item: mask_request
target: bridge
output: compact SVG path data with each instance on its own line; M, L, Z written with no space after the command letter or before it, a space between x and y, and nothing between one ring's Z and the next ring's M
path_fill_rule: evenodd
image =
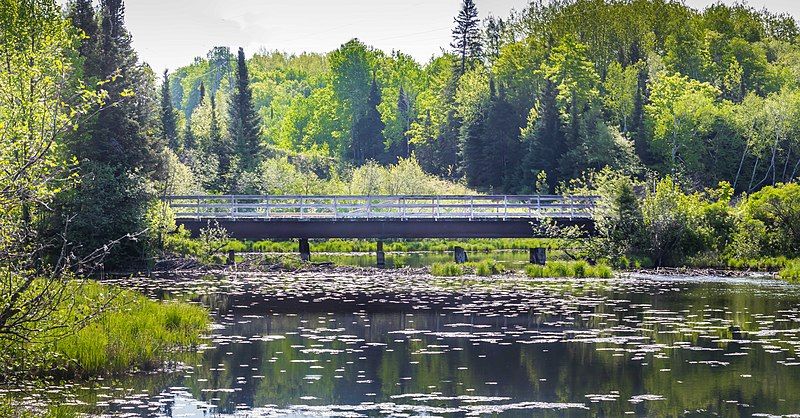
M521 196L280 196L229 195L225 196L168 196L166 201L175 213L176 222L196 235L210 224L217 224L226 229L233 238L250 240L269 239L299 239L301 252L305 256L308 252L308 239L412 239L435 238L459 239L480 238L529 238L538 236L533 226L548 218L563 226L579 226L591 231L593 227L591 212L598 198L589 196L563 196L543 195Z

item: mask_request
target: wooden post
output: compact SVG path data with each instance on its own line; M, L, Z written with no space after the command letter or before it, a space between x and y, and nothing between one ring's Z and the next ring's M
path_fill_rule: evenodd
M547 257L546 254L546 248L540 248L534 248L530 249L530 263L532 264L545 265Z
M383 246L383 241L378 240L377 245L377 249L376 253L377 257L377 267L382 268L386 266L384 249Z
M463 264L467 262L468 261L468 257L466 252L464 248L460 247L455 247L454 250L454 258L456 263L459 264Z
M304 262L309 262L311 258L310 247L309 241L305 238L301 238L299 241L299 249L301 260Z
M231 266L235 265L235 251L233 250L229 250L226 264L229 266Z

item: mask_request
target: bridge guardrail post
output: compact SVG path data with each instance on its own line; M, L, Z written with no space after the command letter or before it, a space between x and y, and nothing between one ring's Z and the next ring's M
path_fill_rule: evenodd
M236 218L235 214L236 210L236 200L235 196L231 196L230 199L230 216L234 221Z
M508 197L509 196L505 195L503 197L504 213L503 218L504 222L507 218L508 216Z
M334 196L333 199L333 203L334 219L338 219L338 198Z

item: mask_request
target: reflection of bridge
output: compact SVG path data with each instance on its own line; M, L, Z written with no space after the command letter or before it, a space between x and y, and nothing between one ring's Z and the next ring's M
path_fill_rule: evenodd
M592 197L534 196L251 196L240 195L236 196L171 196L166 199L175 213L177 222L196 234L210 223L216 222L227 230L232 237L242 239L300 239L302 253L308 239L317 238L406 239L439 238L525 238L537 236L532 225L548 218L563 226L576 225L591 229L593 224L590 212L597 198Z

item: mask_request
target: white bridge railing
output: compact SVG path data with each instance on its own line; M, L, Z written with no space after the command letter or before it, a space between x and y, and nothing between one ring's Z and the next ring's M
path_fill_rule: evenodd
M596 201L596 197L574 196L570 197L546 195L520 196L266 196L232 195L228 196L172 196L165 198L178 219L194 219L241 220L252 219L275 220L307 220L418 219L448 220L515 219L554 218L565 219L591 219L591 210Z

